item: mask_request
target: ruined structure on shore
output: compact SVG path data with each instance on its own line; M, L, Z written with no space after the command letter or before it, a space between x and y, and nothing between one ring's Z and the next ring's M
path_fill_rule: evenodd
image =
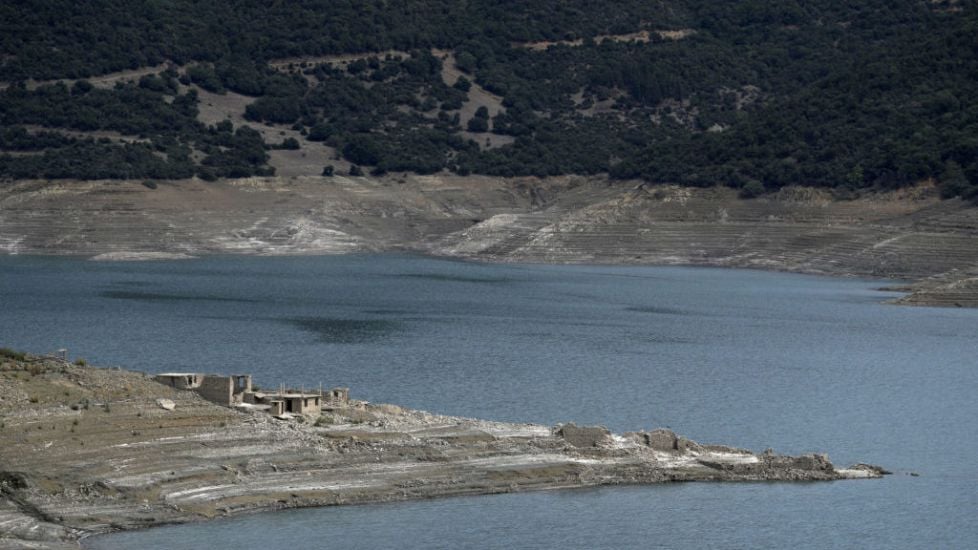
M863 464L838 469L823 455L789 456L694 442L666 429L618 434L599 426L520 424L445 416L391 405L349 401L344 388L319 393L255 391L248 376L175 373L155 376L121 370L74 365L58 359L14 355L0 358L0 484L0 547L53 550L80 549L80 538L119 529L137 529L265 510L562 488L692 481L820 481L879 478L884 469ZM316 414L316 397L320 399L322 414L312 423L298 413ZM281 422L265 412L282 412Z
M334 388L325 393L281 388L275 392L260 391L253 388L252 375L223 375L195 373L165 373L154 376L155 381L173 388L192 391L211 402L228 407L239 407L266 411L273 416L280 417L288 414L318 417L324 407L329 408L345 405L349 399L349 388Z

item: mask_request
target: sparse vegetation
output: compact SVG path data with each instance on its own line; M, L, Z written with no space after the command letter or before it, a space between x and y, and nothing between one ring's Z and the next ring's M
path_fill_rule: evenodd
M332 425L336 423L335 419L332 415L328 414L322 414L315 420L314 426L319 427L323 427Z
M26 359L26 355L24 352L16 351L6 347L2 347L4 348L0 348L0 357L1 357L18 361L23 361Z
M581 0L516 3L413 0L364 5L313 0L303 3L170 1L150 9L145 1L78 6L45 0L0 10L0 77L12 84L0 94L0 176L12 178L230 178L269 174L267 149L299 147L297 138L267 145L254 129L224 122L207 128L197 120L199 100L195 86L218 94L232 91L253 97L244 114L249 121L283 125L341 152L355 175L405 171L427 174L444 170L501 176L610 173L613 177L700 186L727 185L750 197L791 184L819 185L849 192L865 188L892 189L933 177L946 197L978 198L978 78L978 57L974 45L978 13L971 5L949 11L943 3L881 0L788 2L676 0L668 8L636 0L617 1L614 8ZM346 64L304 63L276 70L267 63L274 58L400 49L399 55L366 56ZM166 59L179 65L106 90L84 79L112 71L158 65ZM512 142L490 150L462 137L464 130L508 136ZM110 131L134 138L126 142L63 135L62 128L77 132ZM463 75L446 85L444 62L431 48L446 49ZM493 117L477 98L486 91L501 98L502 109ZM75 78L74 84L47 84L28 90L26 79ZM643 30L648 38L631 42L601 39Z

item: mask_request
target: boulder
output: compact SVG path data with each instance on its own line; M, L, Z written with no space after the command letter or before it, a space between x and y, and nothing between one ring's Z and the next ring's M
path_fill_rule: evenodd
M161 407L162 409L170 411L174 410L176 405L173 400L161 398L156 400L157 405Z

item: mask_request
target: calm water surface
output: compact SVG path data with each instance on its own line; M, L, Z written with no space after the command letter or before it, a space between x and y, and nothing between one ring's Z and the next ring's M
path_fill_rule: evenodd
M89 548L292 548L317 540L316 547L403 548L796 547L962 548L978 546L978 358L978 311L882 306L881 281L847 280L747 271L679 268L483 265L411 257L366 255L304 258L212 258L180 262L96 263L62 258L0 257L0 344L41 353L66 346L73 357L150 372L177 371L253 372L259 385L350 386L354 397L452 414L518 421L602 423L617 431L667 426L696 440L793 453L827 451L838 465L862 460L882 464L898 473L883 480L812 484L696 484L536 493L272 513L200 525L171 527L90 539Z

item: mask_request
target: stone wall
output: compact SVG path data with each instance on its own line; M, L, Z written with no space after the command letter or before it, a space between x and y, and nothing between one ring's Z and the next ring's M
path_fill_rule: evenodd
M554 432L557 436L562 437L566 442L575 447L598 447L612 443L611 435L609 430L602 426L578 426L573 423L567 423L556 428Z
M202 379L202 375L191 373L183 373L177 374L169 373L157 375L153 378L158 382L178 389L194 389L198 387Z
M225 376L214 376L206 375L203 379L199 387L195 389L196 392L209 401L226 406L230 406L233 401L233 378Z

